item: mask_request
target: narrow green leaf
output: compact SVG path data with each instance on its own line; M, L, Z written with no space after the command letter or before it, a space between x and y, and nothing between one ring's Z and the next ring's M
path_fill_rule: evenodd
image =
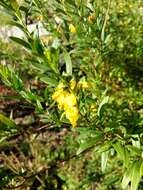
M47 64L37 62L33 62L33 64L31 61L31 64L32 68L37 70L41 72L42 73L44 73L49 70L49 65Z
M124 151L123 146L119 143L121 142L117 142L113 144L113 146L117 153L120 158L122 158Z
M19 9L20 10L26 13L27 14L29 10L28 8L24 6L20 6Z
M127 189L127 187L131 181L131 186L130 190L137 190L139 182L140 182L142 174L141 171L142 164L143 162L140 160L136 160L138 161L135 161L129 166L124 174L121 185L123 189Z
M140 176L142 176L143 174L143 162L141 163L140 172Z
M15 90L20 91L24 89L24 86L22 80L14 73L12 73L12 86Z
M95 129L93 129L86 127L80 127L78 128L73 128L72 130L80 133L78 136L79 141L84 139L91 138L92 138L99 135L99 136L103 134L100 132L95 131Z
M22 39L16 37L12 37L11 35L10 39L19 44L23 46L28 49L31 49L31 47L29 43Z
M10 119L2 114L0 114L0 121L6 125L11 128L17 128L16 124Z
M0 3L1 6L8 10L11 10L10 6L6 4L7 3L1 0Z
M45 77L41 77L40 80L45 83L49 85L54 87L58 85L58 81L57 83L56 79L51 78L47 76L43 76Z
M142 162L141 160L137 160L139 161L135 161L132 166L132 170L131 181L131 190L137 190L138 186L139 183L141 179L141 175L140 170Z
M11 8L14 10L12 10L15 16L21 18L22 20L22 15L19 8L19 2L16 0L10 0Z
M108 34L105 39L104 43L106 44L110 44L109 43L111 39L111 34Z
M121 185L123 189L127 189L127 187L129 183L131 180L131 174L132 168L129 167L124 173L124 174Z
M10 0L10 3L13 9L16 11L19 9L19 5L16 0Z
M115 142L117 143L112 144L118 155L121 160L123 160L123 163L125 167L128 167L129 161L129 153L127 149L119 142Z
M7 23L11 26L15 26L22 30L24 33L24 29L23 25L22 25L16 21L10 21Z
M142 150L140 148L130 145L127 146L127 147L129 150L131 154L131 155L136 156L141 156L142 154Z
M0 65L0 74L1 78L5 84L5 85L10 86L11 86L11 81L9 80L10 72L8 68L6 67L8 66Z
M108 159L109 151L104 151L106 152L102 152L101 157L101 168L102 172L105 172L106 167Z
M106 143L101 145L103 146L100 147L99 153L105 152L109 150L112 152L114 149L112 149L114 148L110 149L111 147L111 143L109 142L104 142Z
M128 167L130 159L129 156L129 152L125 147L124 149L124 166L127 167Z
M38 111L41 111L39 112L43 111L43 108L41 102L38 100L36 101L37 105L36 106Z
M66 72L68 75L72 75L72 63L71 58L69 54L65 49L64 51L64 58L66 65Z
M39 38L37 36L34 40L33 44L34 46L35 51L40 55L43 55L43 51L44 51L42 44Z
M100 116L101 114L101 110L104 105L108 103L109 99L109 96L105 96L107 97L104 97L100 104L98 108L97 115Z
M81 143L79 148L76 154L78 155L92 147L100 140L102 139L102 135L98 135L92 138L85 139L83 143Z
M43 98L33 93L29 90L27 91L21 91L19 92L21 96L27 100L27 101L32 102L37 102L37 100L41 102L43 101Z
M58 51L53 48L46 48L44 52L45 57L46 59L44 60L48 63L50 70L51 68L53 72L57 74L59 72L58 69L59 58L59 54Z

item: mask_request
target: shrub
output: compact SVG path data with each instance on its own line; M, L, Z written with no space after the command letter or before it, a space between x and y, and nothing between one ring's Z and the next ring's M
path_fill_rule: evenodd
M19 44L26 50L30 58L25 66L26 69L32 68L32 77L42 83L46 84L42 90L33 90L25 85L14 68L7 66L0 65L0 73L2 81L8 86L20 94L20 96L34 106L36 115L47 125L49 129L54 128L62 131L65 127L69 130L62 137L63 148L59 145L54 152L52 157L52 147L47 147L48 151L44 151L41 144L39 156L35 153L37 163L41 164L48 163L53 170L53 164L59 160L64 163L67 159L69 164L73 165L74 159L76 164L72 167L78 171L84 170L83 177L79 171L79 177L76 180L68 167L69 174L66 174L66 164L61 171L57 166L49 175L46 179L44 177L41 187L45 187L55 189L59 189L59 183L62 189L112 189L112 187L119 189L119 181L123 189L130 187L131 190L137 189L143 173L142 168L143 164L142 159L142 134L143 116L142 107L143 103L142 92L142 76L143 72L142 55L142 27L141 23L142 17L142 6L141 1L125 1L121 0L113 1L109 0L99 1L58 0L48 1L21 1L19 4L15 1L6 1L2 0L0 3L11 16L13 20L8 23L15 26L24 32L24 38L12 37L10 39ZM27 24L30 19L38 19L36 30L31 33L28 29ZM40 23L47 30L47 34L43 36L39 34ZM12 121L2 115L1 119L4 124L9 126ZM34 150L38 151L37 145L38 139L32 145ZM115 176L111 176L111 171L114 171ZM93 170L93 168L97 168L97 173ZM101 170L98 168L101 163ZM115 171L119 170L120 175ZM102 179L106 179L104 183Z

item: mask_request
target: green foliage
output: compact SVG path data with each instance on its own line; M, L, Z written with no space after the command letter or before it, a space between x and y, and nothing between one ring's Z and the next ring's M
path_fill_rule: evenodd
M58 1L60 0L46 1L39 0L29 1L9 1L1 0L0 4L3 8L11 17L9 24L18 28L23 32L24 38L10 37L13 42L20 45L17 55L19 60L10 54L8 49L1 52L2 58L8 60L6 65L0 65L0 77L4 84L15 91L35 109L34 113L45 128L46 125L46 140L40 137L38 138L37 132L32 131L29 124L27 133L25 133L25 140L19 149L22 152L24 163L28 160L30 164L22 166L18 161L14 165L14 156L11 152L9 156L5 153L1 154L6 160L5 165L12 172L12 176L8 180L3 176L2 188L11 185L16 184L19 176L20 182L28 187L39 183L38 189L88 190L89 189L105 190L109 189L129 189L133 190L142 189L143 162L142 158L143 128L143 98L142 94L143 68L142 60L143 56L142 23L142 2L130 0L126 1L120 0L89 1L85 0L81 1L76 0ZM1 114L0 119L2 123L10 128L17 127L13 122ZM28 19L37 19L36 29L31 33L27 27ZM45 87L41 89L32 87L31 83L31 79L37 81ZM76 129L71 129L71 119L78 118ZM47 34L42 36L40 34L39 23L47 30ZM64 104L62 97L68 102ZM12 161L11 163L7 161L9 157ZM78 110L76 115L73 110ZM33 162L30 160L33 155ZM29 85L25 85L27 80ZM1 171L5 173L5 168ZM26 75L22 74L23 70ZM20 49L21 46L25 50ZM72 99L65 99L69 97Z
M11 128L16 128L16 127L15 123L8 118L1 114L0 115L0 121L6 125Z

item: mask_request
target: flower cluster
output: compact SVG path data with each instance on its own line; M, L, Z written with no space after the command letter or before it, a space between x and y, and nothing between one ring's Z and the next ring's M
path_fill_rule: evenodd
M81 89L85 90L89 88L89 86L88 82L85 81L85 79L83 79L77 82L76 80L72 79L71 79L69 83L69 89L65 89L65 85L63 83L59 83L59 84L56 89L52 96L52 99L56 101L60 110L64 110L63 116L64 114L68 120L69 120L73 127L75 127L77 125L77 121L79 117L79 112L77 104L77 99L75 93L76 91Z
M64 114L68 120L69 120L73 127L75 127L77 125L77 121L79 117L79 112L77 106L77 100L75 94L72 92L67 91L69 90L64 90L64 86L63 83L60 83L56 89L57 90L53 93L52 98L54 100L58 103L58 107L59 109L63 109L64 110Z

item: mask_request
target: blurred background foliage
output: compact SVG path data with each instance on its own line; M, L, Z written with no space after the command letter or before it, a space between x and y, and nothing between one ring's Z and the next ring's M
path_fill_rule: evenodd
M142 150L143 136L143 98L142 94L143 80L143 4L141 0L115 0L55 0L51 1L45 0L0 0L0 13L2 17L0 23L2 31L5 26L8 31L13 28L22 32L22 36L16 35L1 37L0 42L0 124L0 189L41 190L114 190L120 189L139 190L143 188L142 176L143 172ZM67 92L75 97L77 103L73 107L78 106L78 116L77 127L73 128L65 110L60 109L59 102L52 99L53 93L57 91L59 83L63 86L60 92ZM35 27L31 30L31 25ZM73 86L70 81L74 81Z

